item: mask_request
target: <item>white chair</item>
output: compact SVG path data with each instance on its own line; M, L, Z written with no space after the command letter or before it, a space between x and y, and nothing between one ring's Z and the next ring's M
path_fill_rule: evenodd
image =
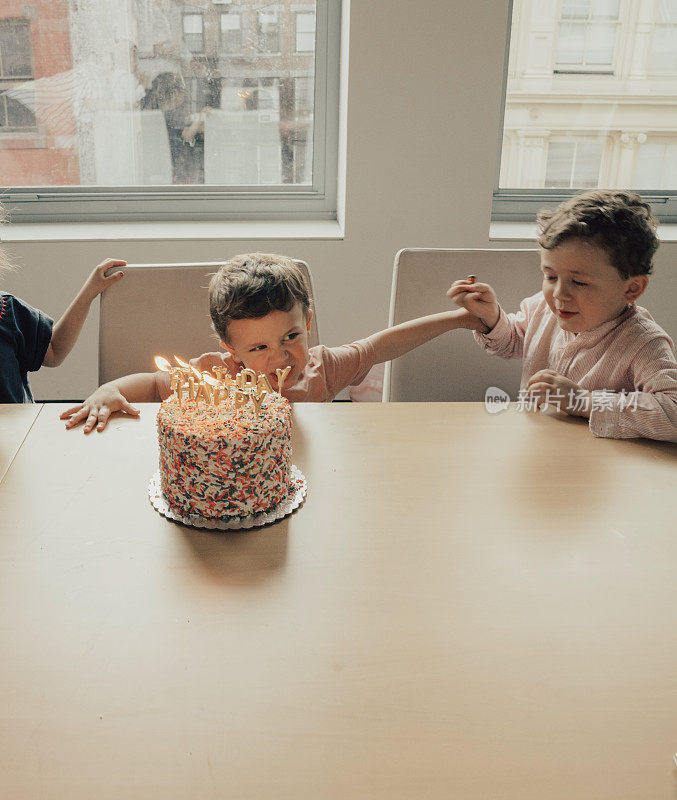
M520 300L540 290L539 250L403 249L396 255L393 274L389 325L395 325L413 318L457 308L445 294L452 282L471 274L494 287L505 311L518 311ZM482 401L487 388L494 386L504 389L515 400L519 388L522 361L518 359L506 360L484 353L474 340L470 331L454 329L386 365L383 401Z
M211 275L220 267L220 263L197 263L193 264L127 264L124 278L101 295L99 339L99 384L130 373L155 371L154 356L161 355L173 362L174 354L186 360L206 352L219 350L219 341L211 326L207 289ZM312 279L306 262L296 261L303 273L312 299L313 295ZM313 316L309 339L310 347L319 343L317 317Z

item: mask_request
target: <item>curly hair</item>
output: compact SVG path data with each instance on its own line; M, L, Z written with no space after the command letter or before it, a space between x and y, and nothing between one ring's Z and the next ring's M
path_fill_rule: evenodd
M541 210L537 216L538 244L546 250L554 249L568 239L575 238L586 240L598 246L606 252L611 263L624 279L638 275L649 275L652 271L652 260L659 244L656 232L657 222L648 203L644 202L639 195L631 192L595 190L576 195L561 204L554 210Z
M228 324L235 319L254 319L262 317L273 311L291 311L297 303L301 304L306 319L311 309L311 297L302 272L291 258L275 254L250 253L232 257L212 276L209 287L210 314L215 332L223 342L228 342Z

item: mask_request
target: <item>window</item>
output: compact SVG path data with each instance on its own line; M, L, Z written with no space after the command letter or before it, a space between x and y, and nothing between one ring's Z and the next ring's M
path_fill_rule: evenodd
M586 188L597 187L599 179L603 148L602 144L587 142L557 142L551 141L548 148L545 181L545 188Z
M34 128L37 123L32 109L35 105L34 95L30 87L25 95L27 103L20 102L11 94L21 88L21 84L32 80L33 76L31 40L29 23L24 20L0 20L0 130Z
M650 73L677 73L677 0L664 0L660 4L658 16L654 27L650 63Z
M315 38L315 16L311 13L296 13L296 52L311 52L314 50Z
M614 49L619 10L619 0L567 0L563 0L560 20L558 26L557 49L556 63L559 68L611 68L613 63Z
M225 13L220 15L220 31L221 35L220 44L222 53L235 53L242 49L241 15L238 13Z
M183 14L183 32L185 43L191 53L204 53L205 49L204 45L203 18L201 14Z
M295 108L297 113L305 115L312 112L314 89L313 77L298 77L294 79L295 81Z
M665 189L677 186L677 140L670 142L647 142L640 145L635 170L634 184L637 189Z
M238 0L234 3L197 0L190 4L167 0L135 0L131 3L74 3L25 5L30 19L0 19L0 170L6 183L2 197L14 221L222 219L233 218L335 218L338 159L338 91L341 1L335 0L278 0L272 5L258 0ZM104 58L100 57L101 30L110 31L113 43ZM296 51L297 34L302 34L303 51ZM34 75L32 61L40 65L40 74ZM18 137L17 128L32 129Z
M280 49L279 14L276 10L268 10L258 12L258 49L260 53L278 53Z
M659 220L677 223L677 177L674 166L677 120L673 104L664 101L677 92L677 33L677 0L657 0L640 4L632 0L561 0L556 3L543 3L538 0L513 0L511 7L509 50L505 79L500 152L496 170L492 215L493 220L535 220L538 209L552 207L577 191L590 188L634 188L648 197Z

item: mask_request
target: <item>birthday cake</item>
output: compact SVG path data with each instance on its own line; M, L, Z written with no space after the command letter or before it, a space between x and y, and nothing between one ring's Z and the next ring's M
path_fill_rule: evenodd
M192 398L184 398L179 390L161 404L157 417L161 490L169 506L183 516L196 516L208 519L249 516L268 511L287 498L291 488L291 406L279 393L261 389L249 378L249 383L236 384L221 377L221 383L211 381L211 389L201 382L202 395L191 390ZM173 378L172 388L176 391L177 383Z

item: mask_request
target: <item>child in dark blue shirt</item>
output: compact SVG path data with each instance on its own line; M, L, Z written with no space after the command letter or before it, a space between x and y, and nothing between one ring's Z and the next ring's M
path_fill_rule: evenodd
M95 268L76 297L56 324L48 315L10 294L0 291L0 403L24 403L33 401L27 373L36 371L42 366L55 367L62 363L76 342L85 320L92 301L111 284L121 279L124 273L117 271L107 277L104 273L112 267L124 266L127 262L115 259L108 259Z

